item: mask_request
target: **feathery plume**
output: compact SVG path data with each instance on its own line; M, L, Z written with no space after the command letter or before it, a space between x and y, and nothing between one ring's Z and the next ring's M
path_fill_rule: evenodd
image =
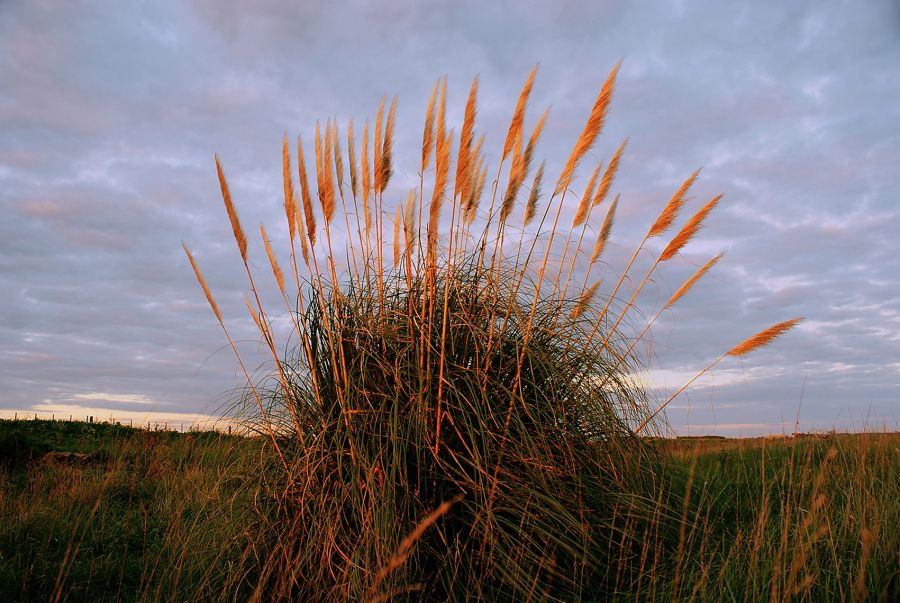
M332 151L332 133L328 123L326 122L324 142L324 149L320 156L322 177L322 181L319 182L319 188L320 200L326 225L330 223L335 208L334 187L332 176L331 162L330 158Z
M314 247L316 238L316 224L306 169L303 148L301 139L298 135L297 141L298 153L298 173L301 189L302 201L306 227L310 245Z
M667 309L672 306L692 288L694 284L714 266L723 256L724 251L709 260L700 268L686 281L677 289L662 308Z
M361 156L362 188L362 195L364 211L368 216L368 200L371 188L371 180L369 156L369 123L366 119L364 126L362 139ZM370 224L367 218L366 224Z
M394 266L396 267L399 262L401 246L400 243L400 228L403 206L398 203L393 225L393 254Z
M339 133L337 119L335 119L332 124L332 139L335 171L337 179L338 188L338 192L343 200L343 177L344 173L343 168L343 162L339 138Z
M352 194L354 199L357 199L358 185L356 161L355 146L353 132L353 121L351 117L348 124L348 157Z
M475 182L469 203L466 209L466 218L467 224L471 225L476 216L480 201L482 197L485 182L487 174L487 167L485 164L481 169Z
M295 209L293 205L295 198L293 187L291 171L289 145L287 137L285 132L283 139L283 169L284 191L284 204L286 215L288 222L290 239L293 240L296 232Z
M421 170L423 174L427 169L429 162L431 151L434 144L434 114L436 97L440 80L437 80L434 85L429 99L426 113L426 117L423 135L422 156L422 165Z
M435 164L436 168L435 183L430 209L430 216L429 233L432 237L436 236L439 219L440 211L443 201L444 192L446 188L448 178L450 149L453 135L452 129L449 134L442 137L439 129L436 150Z
M539 138L546 120L549 110L545 110L532 132L524 151L521 150L522 142L522 131L520 127L513 149L513 156L507 189L504 195L499 218L501 223L506 221L523 182L528 173L536 144Z
M464 201L466 190L469 181L469 172L472 159L471 155L473 138L478 82L478 77L474 77L465 109L463 126L461 132L457 160L457 165L454 189L454 198L462 192Z
M376 118L376 122L374 136L373 161L373 186L374 184L373 194L376 194L382 190L380 178L382 174L382 138L383 130L382 130L385 96L383 96L380 102Z
M181 242L193 269L196 277L210 305L220 324L223 324L222 316L216 303L207 285L191 252L184 241Z
M218 157L216 154L215 159L218 177L223 198L236 241L242 258L245 263L247 262L247 239L239 221L238 215L231 198L230 191Z
M411 189L408 194L406 201L404 216L404 223L403 225L406 244L406 254L410 255L414 252L416 244L416 239L414 233L416 214L416 203L417 195L415 189Z
M513 147L513 146L523 127L525 110L530 93L532 89L538 66L537 64L530 73L524 85L517 102L504 145L501 159L501 163L506 159Z
M261 223L260 228L261 234L264 244L272 269L280 290L283 292L285 291L283 276L282 272L278 264L263 225Z
M596 293L598 288L601 284L603 280L599 280L587 289L583 291L576 305L571 312L569 316L573 319L576 319L582 315L591 302Z
M294 198L295 221L297 228L298 237L301 242L301 249L304 262L308 265L309 263L309 246L307 240L308 233L304 231L302 215L300 213L298 199Z
M685 202L687 192L693 184L699 175L700 169L698 168L682 185L672 197L649 231L648 238L659 235L670 227L676 218L678 213Z
M436 145L446 138L446 102L447 80L446 75L442 82L437 112L437 127L435 137Z
M592 197L594 194L596 183L603 161L599 161L585 188L573 220L573 228L578 226L586 220L589 208L591 208Z
M698 231L702 226L702 224L708 215L715 207L723 196L721 194L714 197L708 202L690 219L676 236L670 242L659 257L659 261L664 261L669 259L675 255Z
M391 104L385 128L381 156L381 163L380 167L381 173L379 181L380 185L379 192L382 193L386 188L392 174L392 143L397 101L396 95Z
M545 166L545 162L542 161L535 175L529 196L526 206L526 211L523 225L527 225L533 218L536 212L537 204L540 198L540 190Z
M736 356L741 356L749 353L772 342L778 337L798 324L803 318L799 317L794 319L777 324L762 331L742 342L729 351L727 355Z
M619 200L619 195L617 195L608 209L590 259L589 266L590 268L602 253L608 241L614 221L614 217Z
M621 156L628 141L627 137L620 145L614 154L605 171L592 204L595 207L601 203L605 199L608 194L618 168Z
M255 309L253 307L248 296L245 295L245 304L248 309L251 316L254 322L258 328L261 333L265 334L267 330L263 325L259 316Z
M371 188L370 166L369 159L369 134L369 124L367 119L363 131L361 153L362 189L362 201L365 231L367 238L371 228L371 215L369 205L369 196Z
M593 144L604 124L607 109L612 97L616 75L620 67L621 61L612 70L600 91L582 133L578 139L561 174L554 191L554 196L560 193L570 180L578 162Z

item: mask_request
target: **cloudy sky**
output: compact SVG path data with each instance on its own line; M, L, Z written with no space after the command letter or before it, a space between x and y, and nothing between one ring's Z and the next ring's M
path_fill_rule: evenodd
M669 419L677 432L743 434L791 431L798 416L801 429L897 428L900 421L900 18L900 3L894 1L726 2L523 1L477 2L300 2L199 0L195 2L73 2L4 0L0 6L0 412L190 421L196 414L213 414L242 378L180 248L182 238L192 247L242 349L252 358L257 346L242 300L247 288L218 191L213 155L220 154L245 226L267 223L274 243L284 253L280 152L281 135L310 137L317 119L373 117L382 94L399 95L396 172L387 196L400 198L417 176L416 157L428 95L436 78L448 76L448 126L458 130L470 81L480 76L478 130L488 134L487 149L498 149L524 78L537 62L540 66L527 124L549 105L551 115L539 150L553 182L609 70L623 60L606 129L578 172L581 181L628 136L629 142L613 192L621 193L620 214L608 259L614 272L671 194L696 167L704 167L688 211L720 192L726 196L700 237L659 273L642 309L649 313L700 264L719 251L727 251L722 263L653 328L653 378L660 389L676 387L720 353L761 328L795 316L807 317L800 328L742 361L728 359L671 405ZM257 237L250 237L253 262L264 269Z

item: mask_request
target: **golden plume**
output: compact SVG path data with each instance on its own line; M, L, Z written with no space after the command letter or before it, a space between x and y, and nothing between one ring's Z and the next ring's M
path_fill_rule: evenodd
M670 308L672 306L692 288L694 284L714 266L723 256L724 251L709 260L700 268L686 281L679 288L669 299L662 309Z
M461 193L465 193L469 179L469 172L472 159L471 155L475 120L478 82L478 77L474 77L465 109L463 126L461 132L457 160L457 165L454 189L454 198ZM465 201L465 194L462 199Z
M602 161L599 161L585 188L573 220L573 228L581 224L586 220L589 208L591 208L591 204L597 179L602 166Z
M261 234L264 244L272 269L280 290L282 294L285 290L283 276L282 272L278 264L263 225L261 223L260 228Z
M301 139L298 135L297 141L298 153L298 174L300 183L303 208L309 242L311 246L315 246L316 236L316 224L306 169L303 148Z
M435 101L440 80L437 80L434 85L428 103L424 130L423 134L422 157L421 171L424 174L428 166L432 147L434 144L434 113Z
M283 139L283 170L284 192L284 205L289 228L289 234L292 242L296 232L295 209L293 205L295 198L293 187L290 160L289 146L287 137L285 132Z
M799 317L794 319L777 324L762 331L744 341L733 348L728 353L728 355L735 356L741 356L749 353L772 342L778 337L798 324L803 318Z
M607 196L618 168L621 156L628 141L627 137L620 145L614 154L607 167L602 178L593 201L593 206L599 205Z
M701 208L685 225L667 246L659 257L659 261L664 261L669 259L675 255L698 231L702 227L702 223L719 202L723 195L720 194L714 197Z
M528 200L526 204L526 211L523 225L527 225L532 220L536 213L537 204L540 198L540 191L545 165L546 162L542 161L538 168L534 178Z
M601 284L603 280L599 280L587 289L583 291L576 305L571 312L569 316L573 319L576 319L584 313L595 295L598 288Z
M197 265L191 252L184 241L181 242L193 269L196 277L202 288L206 297L220 324L223 324L222 316L216 303Z
M395 96L391 104L385 128L381 154L380 172L379 181L380 186L378 192L381 193L385 190L392 175L392 144L396 110L397 104L397 97Z
M236 209L233 204L228 185L218 156L216 154L215 159L221 191L228 216L231 223L235 239L237 243L242 258L245 263L247 262L247 240L244 232L241 226Z
M693 184L699 175L700 169L698 168L682 185L669 201L649 231L647 236L648 238L659 235L670 227L676 218L678 213L685 202L687 192Z
M613 94L615 79L621 64L620 61L613 69L602 87L595 102L582 133L576 142L567 162L561 174L554 191L554 196L560 193L570 180L578 162L593 144L604 124L606 113Z
M526 80L517 102L504 145L501 159L501 163L506 159L513 147L513 146L523 127L525 110L530 93L532 89L538 66L536 64Z
M589 267L595 262L602 253L609 239L614 221L615 214L619 200L619 195L617 195L608 209L590 259Z
M358 185L356 161L355 145L353 133L353 121L351 117L348 124L348 157L352 194L354 199L357 199Z

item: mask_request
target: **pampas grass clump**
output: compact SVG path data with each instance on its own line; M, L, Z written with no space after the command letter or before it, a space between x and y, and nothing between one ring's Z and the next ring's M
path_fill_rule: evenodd
M489 180L483 140L475 131L477 80L471 86L451 175L453 136L445 121L446 81L436 83L427 107L418 184L393 210L385 198L392 172L396 100L386 109L382 99L373 130L366 121L358 148L352 120L347 127L345 164L337 121L315 126L315 187L309 181L303 143L298 139L294 157L285 137L283 152L284 205L290 244L288 264L281 266L263 228L261 234L274 280L292 320L294 347L286 355L276 338L248 261L247 242L218 157L216 162L224 201L253 293L247 307L275 364L269 379L255 380L244 367L255 428L270 439L273 469L264 476L270 503L260 515L263 559L257 594L266 598L333 600L448 599L568 600L602 598L652 574L675 535L660 526L667 504L663 461L644 435L660 432L664 406L649 400L637 377L644 368L635 348L658 316L683 296L720 259L717 255L681 286L636 335L629 332L636 298L660 263L670 260L697 233L720 197L709 202L678 232L642 279L628 276L648 239L665 235L675 223L699 172L690 175L664 207L620 274L597 278L620 199L610 197L624 142L603 170L597 165L576 205L572 190L578 168L601 131L613 94L618 65L604 82L549 201L541 207L544 162L535 169L535 156L547 113L526 133L525 115L536 72L530 74L515 107L495 179ZM730 350L731 356L750 352L794 325L790 321L767 330ZM190 251L184 247L223 330L221 314ZM561 219L572 209L575 217L568 233ZM333 249L334 232L341 231L342 249Z

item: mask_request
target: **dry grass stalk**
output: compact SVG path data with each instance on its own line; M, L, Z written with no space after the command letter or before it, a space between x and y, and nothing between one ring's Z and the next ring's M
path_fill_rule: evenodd
M686 194L697 178L701 170L698 168L681 186L671 198L649 231L647 237L650 238L658 235L669 229L676 218L678 213L686 201Z
M465 109L463 125L461 130L457 161L456 177L454 187L454 198L459 194L464 201L468 195L467 189L470 181L469 176L470 165L473 160L472 153L472 146L474 135L474 128L478 82L477 76L472 83Z
M298 173L301 190L301 195L306 227L310 245L314 247L316 239L316 223L308 180L302 143L299 135L297 139L298 156L297 160L298 166Z
M554 191L554 196L560 193L573 176L576 165L593 144L604 124L607 109L613 94L615 79L621 63L618 63L612 70L600 91L583 130L577 141L561 174Z
M467 225L471 225L475 218L483 193L487 172L487 166L483 166L479 172L473 188L471 198L467 207L466 218Z
M584 290L578 300L570 315L571 318L576 319L580 317L590 305L598 289L603 280L599 280L590 287Z
M661 254L658 260L663 261L670 259L684 247L693 237L698 232L707 216L715 207L723 196L721 194L714 197L708 202L690 219L676 236L670 242Z
M410 257L415 250L417 238L415 235L416 217L416 205L417 195L415 189L411 189L407 196L404 215L404 235L406 243L406 251L407 257Z
M181 242L186 253L198 281L210 305L220 324L224 324L221 313L213 296L207 285L191 252L184 241Z
M532 132L523 152L521 150L522 136L520 131L513 150L513 157L509 180L500 213L500 222L505 224L520 189L529 171L535 148L543 129L549 110L545 110Z
M602 167L602 161L600 161L593 172L586 185L573 220L573 228L582 224L587 219L588 210L592 207L591 203L599 173Z
M348 158L352 195L355 200L358 194L358 177L354 138L353 129L353 121L351 117L348 123Z
M614 222L615 214L619 200L619 196L617 195L607 211L590 259L589 267L593 265L595 261L599 258L608 242Z
M707 273L723 256L725 252L722 252L712 258L702 266L670 296L663 309L667 309L671 307L689 291L699 279Z
M749 353L772 342L778 337L792 328L802 321L802 316L794 319L777 324L762 331L744 341L733 348L727 354L731 356L741 356Z
M540 190L545 166L545 162L543 160L538 168L532 183L531 189L527 203L523 225L528 225L534 217L536 212L537 204L540 198Z
M501 165L512 150L516 140L521 134L524 122L524 117L528 99L532 89L538 66L537 64L532 70L527 78L519 97L514 111L504 144L501 160Z
M322 181L319 182L320 199L326 226L326 230L332 219L335 209L334 182L332 178L331 158L332 152L332 131L326 121L324 144L324 148L321 158Z
M283 140L283 169L284 191L284 205L289 228L289 234L292 241L296 233L296 227L295 215L296 211L294 204L296 199L293 188L290 160L290 155L287 136L285 133Z
M397 97L395 96L390 107L384 133L384 138L382 144L380 170L378 193L383 193L388 184L393 172L392 165L392 145L395 122L397 102Z
M278 264L263 225L261 223L260 228L261 234L266 252L268 256L270 263L280 291L284 294L285 290L284 281L282 272Z
M372 172L373 178L373 194L376 194L382 190L381 185L382 168L383 134L382 125L383 127L384 107L386 98L384 95L380 101L375 124L373 155L373 168Z
M428 528L449 511L454 504L463 499L460 495L450 500L442 503L421 521L413 531L404 538L395 554L390 558L388 562L377 574L368 594L368 598L373 597L378 587L388 575L403 565L409 556L413 546L422 536Z
M307 239L308 235L305 231L302 215L300 213L298 201L295 196L294 201L294 210L295 212L294 219L297 226L297 233L301 243L302 258L306 266L309 267L310 262L309 251L309 245Z
M366 231L368 234L370 222L368 202L370 193L372 189L370 161L369 160L369 124L367 119L364 125L361 150L362 194L362 198L365 217Z
M485 158L481 153L482 148L485 137L483 133L479 138L472 151L470 157L474 160L467 171L467 180L462 197L462 203L461 210L463 221L468 222L469 218L475 214L480 197L480 191L478 188L478 181L484 166Z
M434 85L428 103L426 113L426 117L423 135L421 171L423 174L427 170L432 149L434 145L434 124L435 102L440 81L438 80Z
M621 156L628 141L627 137L620 145L612 157L602 178L593 201L592 205L596 206L603 202L607 196L609 192L620 163Z
M403 204L398 204L395 215L393 225L393 262L395 267L399 264L401 248L400 241L400 227L403 211Z
M215 159L218 177L223 198L226 209L241 256L246 265L247 260L247 241L246 236L241 226L238 215L232 200L227 182L218 156Z
M343 200L343 178L344 174L342 154L340 145L337 118L332 123L332 135L331 137L333 149L335 172L337 178L338 192Z
M450 152L453 133L452 131L444 137L442 129L439 125L436 146L435 169L435 184L430 207L429 220L429 245L433 239L436 243L437 229L439 225L440 212L443 201L445 190L447 186L450 161ZM444 95L442 90L441 106L443 110ZM439 114L444 112L440 110ZM444 120L440 119L439 123Z

